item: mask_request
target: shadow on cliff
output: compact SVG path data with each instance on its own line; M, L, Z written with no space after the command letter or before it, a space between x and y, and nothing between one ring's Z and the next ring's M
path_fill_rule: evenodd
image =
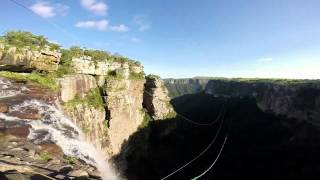
M311 128L306 124L299 124L299 133L297 133L297 126L289 128L285 127L281 122L283 120L272 115L264 113L257 107L255 100L251 99L231 99L217 98L201 93L196 94L186 95L172 100L171 102L178 113L200 123L207 123L213 121L219 114L223 106L226 110L225 119L222 130L213 146L202 156L196 161L167 179L190 179L200 174L209 167L216 157L226 134L228 133L228 139L223 152L218 162L214 167L203 179L231 179L235 178L256 179L268 179L272 178L299 179L305 178L314 179L320 175L320 167L317 163L320 159L318 154L319 146L314 142L318 142L319 138L314 136L317 132L311 132ZM130 180L145 180L160 179L166 176L192 159L205 149L216 134L218 128L221 121L211 126L197 126L178 117L173 119L167 119L154 121L150 123L148 127L141 129L132 135L127 142L123 143L120 153L112 158L122 175ZM304 139L299 139L299 136L312 133L304 137ZM309 142L305 141L306 137Z

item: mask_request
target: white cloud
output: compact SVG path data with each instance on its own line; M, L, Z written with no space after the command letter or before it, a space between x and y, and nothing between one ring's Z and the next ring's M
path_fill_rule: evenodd
M112 26L109 28L113 31L118 32L125 32L129 31L129 29L126 25L122 24L121 24L117 26Z
M263 58L257 59L257 62L269 62L273 61L273 58L267 57L268 58Z
M109 22L108 21L104 19L105 20L95 21L80 21L74 25L77 27L82 28L96 29L102 31L107 30Z
M141 40L135 37L133 37L132 36L131 41L137 43L141 41Z
M51 18L56 16L57 15L66 15L66 11L70 8L67 6L62 4L56 3L58 4L50 4L49 2L43 1L39 1L41 2L38 2L29 7L33 12L44 18Z
M87 10L91 12L96 15L105 16L107 14L108 6L105 2L101 1L91 0L81 0L81 5Z
M151 22L149 20L148 16L144 15L138 15L136 16L135 16L133 20L134 22L138 27L139 31L143 32L149 30L151 27Z

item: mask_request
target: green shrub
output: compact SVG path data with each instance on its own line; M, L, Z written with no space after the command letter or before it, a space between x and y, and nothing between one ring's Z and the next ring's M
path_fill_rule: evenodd
M131 72L130 71L129 79L136 80L144 79L145 75L144 72L137 73Z
M51 155L46 151L44 151L40 153L39 156L41 160L45 161L49 161L53 159Z
M21 31L7 31L2 37L2 41L8 45L14 46L18 48L23 48L28 47L33 50L38 50L43 48L46 46L47 46L52 50L59 50L59 48L60 48L58 44L52 43L49 42L46 37L40 35L40 36L35 35L29 32Z
M139 129L142 129L148 127L150 123L152 120L151 116L148 114L146 109L141 110L143 111L144 115L143 121L142 122L139 126Z
M71 165L73 165L77 162L77 158L75 157L68 156L66 159L67 163Z

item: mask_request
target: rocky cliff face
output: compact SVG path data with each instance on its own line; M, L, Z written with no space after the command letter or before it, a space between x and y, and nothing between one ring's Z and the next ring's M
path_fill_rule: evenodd
M85 178L93 178L97 170L88 164L94 165L100 170L109 170L107 174L101 171L101 176L114 179L112 171L105 159L115 156L128 147L127 142L130 137L150 121L148 113L152 115L154 119L164 119L175 112L169 103L170 98L162 80L149 78L147 83L144 75L143 68L139 63L120 56L114 56L101 51L94 51L94 59L88 56L89 52L78 48L71 50L62 50L63 56L55 51L41 50L32 50L28 47L20 48L0 46L0 70L4 70L0 75L9 79L0 80L0 133L5 132L9 129L13 134L16 129L18 135L24 135L24 141L49 142L56 146L61 148L61 156L69 158L76 157L77 167L70 170L73 174L59 172L59 178L73 178L85 174ZM12 83L24 83L18 86L8 86ZM11 120L24 122L13 124L12 125ZM80 175L73 175L80 170ZM15 128L17 124L24 126ZM90 170L82 170L87 166ZM147 140L140 140L142 144ZM147 90L150 95L146 97ZM104 57L100 60L96 57ZM62 161L61 166L66 164ZM83 164L79 163L81 158ZM144 109L143 104L148 109ZM98 173L97 178L100 178Z
M125 78L128 78L131 70L134 73L139 73L143 72L143 70L141 66L132 64L130 66L128 63L112 62L102 60L94 62L90 56L81 56L83 57L74 58L72 59L74 68L77 74L78 73L83 74L87 74L101 76L107 76L111 71L122 70Z
M6 49L4 45L0 44L0 70L8 70L17 72L21 71L23 72L27 71L38 70L50 72L55 71L58 69L58 65L60 61L61 55L60 53L46 49L45 49L38 51L34 51L26 48L22 49L18 49L15 47L11 47Z
M165 85L169 91L169 95L172 99L173 98L181 96L188 94L192 94L200 92L204 90L210 78L187 78L185 79L164 79Z
M105 95L106 108L107 116L107 120L109 124L108 133L110 140L111 155L112 153L114 155L120 152L121 147L126 140L136 131L142 122L144 117L144 113L142 107L144 86L145 80L129 80L125 79L121 80L111 79L106 81L106 88L104 89Z
M320 110L320 83L317 81L310 81L306 80L287 82L285 80L264 82L255 81L251 82L246 81L226 80L211 80L206 87L206 93L218 97L238 97L242 98L247 97L251 97L256 99L257 104L262 111L272 113L276 115L294 119L299 122L307 122L319 128Z
M175 115L175 111L170 103L170 99L168 95L168 91L165 86L163 80L159 77L152 75L150 75L146 77L145 91L144 94L144 106L147 110L154 120L167 119L171 118Z
M79 98L84 98L86 94L86 93L95 88L97 88L97 84L95 79L93 76L80 74L75 74L77 75L67 75L62 78L57 79L57 83L59 87L59 97L62 102L67 102L73 99L77 96L81 97Z

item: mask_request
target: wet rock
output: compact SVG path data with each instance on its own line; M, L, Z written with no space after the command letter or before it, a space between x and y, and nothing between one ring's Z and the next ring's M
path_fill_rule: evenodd
M6 129L5 132L7 134L8 134L18 137L26 137L28 136L30 132L29 128L31 128L31 126L29 125L22 125L24 126L16 127L11 127Z
M7 105L3 103L0 103L0 113L7 113L9 109Z
M27 110L23 112L21 110L20 112L16 111L9 113L9 115L17 117L21 119L36 120L40 120L42 117L42 115L38 113L38 110L30 109Z
M49 144L41 144L40 147L41 150L39 151L44 152L48 153L51 156L59 157L63 157L64 154L61 148L57 145L52 143L47 143Z

